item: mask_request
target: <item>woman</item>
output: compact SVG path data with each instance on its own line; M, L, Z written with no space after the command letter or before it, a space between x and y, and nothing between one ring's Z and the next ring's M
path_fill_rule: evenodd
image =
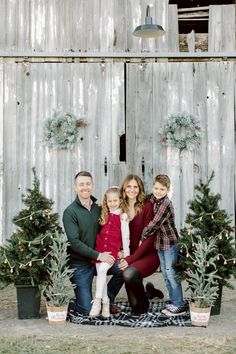
M128 214L130 222L129 221L130 235L130 253L131 255L121 260L119 267L123 272L123 277L125 284L129 302L133 314L139 315L148 311L149 306L149 302L146 295L143 284L143 278L147 277L154 273L159 266L159 259L154 248L154 237L147 238L139 247L142 232L144 228L153 218L153 206L145 197L143 182L137 175L128 175L123 182L121 188L122 203L121 204L122 210ZM163 295L160 291L160 298Z

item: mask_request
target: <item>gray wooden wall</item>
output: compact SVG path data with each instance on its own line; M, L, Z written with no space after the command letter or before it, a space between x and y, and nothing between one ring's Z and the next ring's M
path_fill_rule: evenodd
M168 52L178 52L177 12L175 6L168 6L168 1L153 1L152 16L167 30L167 35L157 40L141 40L132 36L132 31L144 18L147 1L120 0L52 1L41 0L33 1L0 1L0 11L2 19L0 33L0 72L0 243L11 236L12 228L11 220L21 207L21 195L32 183L32 167L35 166L40 180L43 192L55 202L55 210L62 216L63 209L74 199L73 178L76 172L83 169L91 171L95 182L94 193L100 201L105 190L110 185L119 184L127 173L136 173L142 177L149 192L153 176L158 173L169 173L173 186L173 199L178 229L182 226L188 207L186 202L194 196L194 186L201 179L206 179L213 169L216 174L212 187L213 191L222 193L221 206L234 216L235 204L234 194L235 162L235 145L234 138L236 85L235 59L202 60L197 57L192 61L177 59L175 63L168 60ZM193 152L181 152L161 145L158 132L163 120L170 114L185 110L199 116L203 130L200 148ZM79 144L71 151L50 150L43 140L43 127L45 120L57 109L87 116L88 125L80 130ZM235 53L235 6L213 6L210 10L210 20L209 47L212 52L224 52ZM102 62L91 62L83 63L73 58L73 53L55 56L57 52L65 52L71 50L86 52L99 52L114 52L114 58L117 53L129 51L135 54L147 51L158 53L167 53L166 58L157 62L127 62L110 58ZM120 161L120 136L126 132L127 160ZM38 58L33 52L44 52L48 58ZM18 58L19 53L27 53L26 58ZM215 30L219 20L222 31ZM107 161L107 173L105 173L105 161ZM49 52L54 52L54 57L50 57Z
M54 0L0 0L0 12L2 14L0 25L0 51L51 52L69 51L96 52L135 52L147 49L167 52L170 51L177 52L178 44L178 32L177 9L177 5L168 5L168 0ZM144 23L146 11L146 6L150 4L154 5L151 9L151 15L153 18L153 23L157 23L161 24L168 34L158 40L153 40L143 41L131 35L137 25Z

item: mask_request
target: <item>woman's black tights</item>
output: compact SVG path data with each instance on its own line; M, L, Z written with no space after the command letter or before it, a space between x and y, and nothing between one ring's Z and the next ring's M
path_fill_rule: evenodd
M131 266L128 266L123 272L123 276L127 293L128 298L130 306L132 309L133 314L137 314L138 315L147 312L149 307L149 302L146 296L145 290L143 285L143 281L140 272L135 268Z

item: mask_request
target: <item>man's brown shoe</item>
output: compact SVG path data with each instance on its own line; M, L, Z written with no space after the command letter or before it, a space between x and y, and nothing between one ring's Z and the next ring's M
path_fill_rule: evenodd
M111 304L110 305L110 314L117 314L121 312L121 310L118 306Z

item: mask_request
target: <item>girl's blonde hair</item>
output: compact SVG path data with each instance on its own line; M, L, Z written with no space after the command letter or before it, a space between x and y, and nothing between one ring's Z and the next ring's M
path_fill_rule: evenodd
M105 192L102 204L101 214L99 219L99 223L102 225L103 225L107 222L109 213L109 209L107 205L107 195L110 193L117 193L120 199L120 190L118 186L113 186L109 188Z
M129 204L128 199L126 195L125 190L127 187L127 186L131 180L135 180L137 182L139 189L139 193L137 197L137 199L134 206L135 211L135 215L136 214L140 213L143 208L146 198L145 194L144 187L143 183L140 177L136 175L132 174L129 174L124 180L121 186L120 191L122 200L121 203L121 207L123 211L127 213L129 208Z

